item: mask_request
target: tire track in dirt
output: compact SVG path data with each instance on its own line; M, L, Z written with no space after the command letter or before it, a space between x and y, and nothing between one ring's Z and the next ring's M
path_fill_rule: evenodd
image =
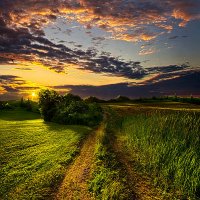
M111 141L114 153L115 153L119 162L124 166L124 170L126 170L128 182L133 192L135 193L136 197L137 200L164 200L163 196L162 198L162 193L159 189L154 187L149 177L146 176L139 173L135 170L134 169L133 163L134 161L131 157L128 152L125 151L122 141L114 136Z
M65 177L62 183L55 198L55 200L91 200L95 199L89 192L87 183L88 181L91 177L91 169L94 161L94 157L95 147L97 140L97 134L100 127L99 128L89 135L84 142L79 154L72 164L69 166L66 172Z

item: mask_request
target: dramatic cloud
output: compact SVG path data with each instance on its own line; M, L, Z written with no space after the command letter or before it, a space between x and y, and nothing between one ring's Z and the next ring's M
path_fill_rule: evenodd
M160 82L152 82L151 84L139 85L132 85L124 83L100 86L86 86L82 85L78 86L72 86L68 85L62 86L57 86L53 88L65 91L70 89L72 93L80 95L83 97L94 96L101 98L107 99L114 98L120 95L126 96L132 98L149 97L156 96L173 95L190 96L191 94L194 96L199 96L200 81L200 72L192 72L190 73L185 75L181 77L177 77L173 79L168 80L164 80Z
M200 71L185 71L182 69L187 69L186 65L181 66L177 66L157 67L155 69L151 69L150 71L167 72L165 73L161 73L141 83L122 83L99 86L85 85L67 85L53 86L49 88L57 90L62 93L71 92L80 96L85 97L92 96L96 96L100 98L108 99L117 97L119 95L127 96L132 98L147 97L169 95L175 95L187 96L192 94L194 96L199 96L200 81ZM21 96L27 97L31 98L30 94L34 91L39 90L41 87L33 84L31 85L17 76L5 75L0 75L0 100L21 98Z
M22 80L21 81L20 77L11 75L0 75L0 84L5 84L3 85L10 84L14 84L12 83L19 85L23 84L26 82Z
M4 94L5 93L16 93L20 91L15 87L23 85L25 82L22 80L18 78L20 77L9 75L0 75L0 95Z
M143 68L137 62L129 61L129 62L121 60L108 54L98 55L98 51L93 48L84 51L77 49L71 49L67 47L62 44L55 44L43 37L37 36L32 36L27 29L23 29L13 30L6 27L7 33L7 40L3 46L3 49L1 54L3 63L18 62L25 62L25 61L42 63L45 66L57 72L64 72L66 68L71 65L76 65L80 69L85 70L89 70L96 73L107 73L111 75L128 77L129 78L136 78L136 79L144 77L146 74ZM95 38L95 40L100 40L100 38Z
M125 38L128 32L132 32L131 36L137 34L139 27L140 33L143 27L144 34L141 39L147 40L149 38L150 40L152 36L148 36L148 26L151 25L168 31L173 29L173 24L170 19L177 19L180 26L186 25L189 21L193 20L200 19L199 9L200 5L199 1L193 0L189 1L185 0L167 0L161 1L157 0L153 1L149 0L142 1L136 0L105 0L99 1L77 0L56 0L52 1L48 0L47 1L41 0L27 0L23 2L19 0L8 1L10 0L5 0L0 2L1 14L9 24L9 26L15 27L19 27L21 26L29 28L31 32L40 36L44 34L41 29L41 27L57 19L57 17L62 16L69 20L75 20L85 25L87 29L91 29L94 25L105 30L109 28L113 35L117 34L125 34Z
M142 1L136 0L105 0L99 1L77 0L56 0L52 1L48 0L47 1L41 0L28 0L24 1L18 0L9 1L9 0L0 1L0 13L2 18L0 24L4 26L6 24L15 29L21 27L29 29L31 33L35 35L44 36L43 27L56 20L60 15L68 20L75 20L84 25L87 29L91 29L93 27L98 27L112 33L113 38L131 41L144 40L144 41L153 39L159 34L155 32L155 28L161 29L160 33L164 31L171 31L176 23L172 22L176 19L179 26L185 26L189 21L200 19L200 15L199 10L200 6L200 2L195 0L188 1L186 0L167 0L161 1L157 0L153 1L149 0ZM71 30L67 29L65 34L71 34ZM61 28L57 27L58 31Z
M59 73L66 72L68 67L75 67L82 70L88 70L92 72L106 74L110 76L120 76L133 79L141 79L153 74L165 74L174 71L182 72L186 68L168 67L145 69L140 62L123 60L108 53L102 53L93 48L82 50L82 45L78 44L74 44L74 48L70 48L64 45L66 41L60 39L60 43L53 42L46 38L44 28L54 24L54 30L63 32L70 37L73 33L72 28L82 25L90 36L92 28L97 28L107 32L111 39L138 42L138 41L147 42L155 39L164 33L168 33L178 26L185 27L189 21L200 19L200 2L196 0L154 0L156 1L148 0L103 0L99 1L85 0L28 0L24 1L18 0L4 0L0 2L0 64L11 64L30 63L39 64L44 66ZM64 30L60 27L56 26L56 19L61 18L67 22L76 22L75 26ZM153 54L157 50L152 46L146 47L141 49L139 55ZM91 38L94 45L98 45L107 38L96 36ZM12 90L9 86L3 90ZM169 39L176 39L172 37ZM28 70L23 68L21 70Z
M16 99L17 96L18 98L23 95L28 96L29 96L31 91L34 91L39 89L40 87L35 85L35 84L28 82L25 81L21 78L17 76L9 75L0 75L0 100L9 99Z
M183 64L179 66L177 65L172 65L168 66L156 67L148 68L148 71L151 72L160 72L167 73L171 72L184 71L182 70L186 69L190 67L186 64Z
M0 65L5 64L13 64L14 62L14 60L10 58L4 57L0 57Z
M55 44L43 37L31 35L28 29L23 28L19 28L15 30L5 27L4 28L4 33L6 33L7 40L4 40L4 44L1 45L4 50L0 50L2 63L12 63L29 62L40 63L52 70L58 72L65 72L66 68L73 65L83 70L88 70L97 73L106 73L113 76L121 76L123 77L139 79L144 77L150 73L157 72L158 69L151 70L147 70L142 67L140 62L129 61L125 61L119 58L111 56L109 53L103 52L100 54L95 48L90 48L85 51L78 49L71 49L62 44ZM140 51L140 55L150 54L156 51L154 47L150 47L146 46ZM101 41L105 38L93 38L94 41Z

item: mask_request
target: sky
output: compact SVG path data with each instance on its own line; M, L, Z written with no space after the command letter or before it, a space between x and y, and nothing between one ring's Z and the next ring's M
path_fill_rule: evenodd
M36 93L42 88L54 89L61 93L66 93L70 92L84 97L93 96L106 99L113 98L119 95L128 96L132 98L172 95L191 96L200 96L200 0L84 0L0 0L0 100L22 98L33 98L32 93Z

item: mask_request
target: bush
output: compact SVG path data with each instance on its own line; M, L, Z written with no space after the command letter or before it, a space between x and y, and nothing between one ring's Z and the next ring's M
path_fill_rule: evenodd
M32 105L29 99L25 102L25 107L27 111L32 111Z
M9 109L13 109L13 108L8 102L4 105L4 109L11 110Z
M87 98L84 100L84 101L88 103L101 103L106 102L104 100L96 98L97 97L91 96Z
M72 101L67 108L69 113L73 114L71 113L78 113L76 112L80 113L84 113L88 111L89 109L88 105L84 102L82 101Z
M10 103L6 102L0 102L0 110L9 110L13 109L13 107Z
M31 99L26 100L22 97L20 101L16 101L16 102L14 106L15 107L20 107L28 111L30 111L36 113L40 113L38 103L30 100Z
M79 102L70 102L72 103L68 105L70 106L62 107L60 107L60 108L56 110L56 113L53 118L52 121L66 124L76 124L83 125L94 126L98 124L102 119L102 111L101 107L96 104L86 104L85 102L81 101Z
M56 122L64 124L75 124L93 126L97 125L102 119L102 110L100 106L98 104L94 103L87 103L80 98L79 96L71 94L69 94L62 96L58 94L54 91L46 90L44 90L40 92L39 98L39 102L41 113L43 116L45 121L49 121Z
M79 96L71 94L72 93L69 93L63 96L62 97L62 102L66 104L67 105L71 103L71 102L82 101L82 100Z

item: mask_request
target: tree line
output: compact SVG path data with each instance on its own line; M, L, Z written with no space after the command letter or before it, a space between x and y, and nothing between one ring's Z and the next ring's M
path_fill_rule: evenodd
M44 121L51 122L55 122L65 124L74 124L92 126L96 126L102 120L103 116L102 107L101 109L100 105L94 102L89 102L85 101L78 96L76 95L71 94L61 95L56 92L56 91L47 89L45 90L41 90L39 93L39 109L44 119Z

